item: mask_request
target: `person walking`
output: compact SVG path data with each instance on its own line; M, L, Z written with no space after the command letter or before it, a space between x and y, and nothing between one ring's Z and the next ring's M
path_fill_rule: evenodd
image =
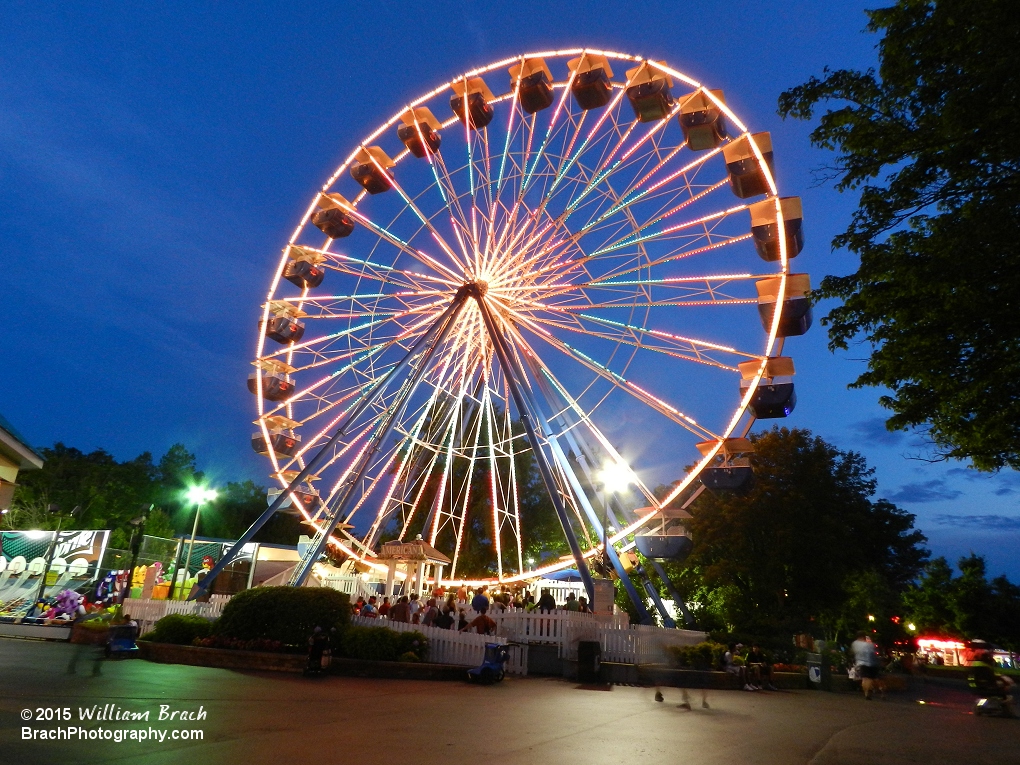
M857 637L850 648L855 667L861 680L862 690L866 700L871 700L873 696L873 689L877 686L884 697L884 688L880 685L879 674L881 667L881 661L877 648L865 631L857 632Z

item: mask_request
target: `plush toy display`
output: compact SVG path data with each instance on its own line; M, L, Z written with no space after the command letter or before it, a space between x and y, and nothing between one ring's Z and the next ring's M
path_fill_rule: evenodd
M81 595L74 591L69 589L65 589L57 595L55 604L44 614L44 618L54 620L63 620L68 621L73 620L76 616L85 614L85 609L83 603L84 599Z
M120 580L116 572L111 572L104 577L98 584L95 591L95 602L103 606L110 605L115 602L119 593L119 589Z

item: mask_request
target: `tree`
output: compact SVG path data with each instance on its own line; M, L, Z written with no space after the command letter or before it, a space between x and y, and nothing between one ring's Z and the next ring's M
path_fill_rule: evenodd
M65 516L77 505L83 509L75 519L63 517L62 528L125 528L127 522L138 515L141 507L146 507L153 502L157 491L156 469L148 452L121 463L101 449L86 453L58 442L53 447L40 450L45 461L43 469L23 473L12 504L15 510L56 504ZM26 524L36 527L54 528L57 517L20 512Z
M983 557L972 554L957 561L961 576L956 577L945 558L940 557L930 561L918 581L903 594L903 602L909 618L922 633L971 639L981 638L1011 650L1020 649L1020 586L1015 585L1002 575L988 582L986 562Z
M855 274L825 277L814 297L842 300L825 318L833 351L861 338L872 347L868 368L850 387L884 386L892 392L879 400L892 414L886 425L892 430L916 427L926 431L939 458L967 459L978 469L1020 468L1020 320L1014 304L1020 289L1020 149L1020 111L1015 102L1020 86L1020 16L1014 4L984 0L899 0L891 7L868 12L868 31L883 34L878 44L879 71L830 70L780 95L778 112L784 117L811 119L820 104L835 104L822 115L811 135L813 145L837 152L835 164L824 173L840 191L860 191L859 206L846 230L833 239L833 248L846 248L861 259Z
M705 492L692 504L689 526L694 543L692 555L680 568L692 570L700 581L702 602L713 604L717 619L733 629L761 634L791 633L815 623L827 623L834 632L859 627L848 624L843 604L864 581L880 581L891 593L898 593L914 579L928 555L923 534L913 528L913 517L885 500L871 501L876 486L872 472L860 454L841 451L804 429L774 429L751 437L756 449L751 459L757 483L746 496ZM698 582L687 581L687 590L698 587ZM676 578L684 582L683 570ZM867 610L857 616L864 620Z
M249 480L241 482L229 482L218 493L217 500L203 507L199 528L201 534L211 537L232 540L238 539L267 508L267 489ZM311 534L311 527L304 525L300 516L286 512L277 512L252 538L256 542L295 545L302 534Z
M45 461L42 469L23 473L5 524L12 528L55 528L59 517L47 509L54 504L59 510L61 527L65 529L80 528L111 529L111 547L125 548L132 531L129 521L154 504L160 509L151 512L144 532L154 536L168 536L188 525L179 510L184 502L184 488L202 477L195 469L195 456L180 444L174 444L156 465L150 452L146 452L133 459L120 462L102 448L87 453L59 442L52 447L40 450ZM73 518L68 515L75 506L82 511Z

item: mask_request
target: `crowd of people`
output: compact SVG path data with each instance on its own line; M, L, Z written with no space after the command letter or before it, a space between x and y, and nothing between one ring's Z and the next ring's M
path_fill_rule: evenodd
M370 618L385 617L391 621L483 634L495 634L496 623L489 613L513 610L548 612L561 609L574 612L591 613L586 597L569 593L563 605L558 604L548 589L543 589L537 602L532 593L522 589L512 591L507 588L491 594L487 585L473 590L462 584L456 590L447 592L442 586L436 587L427 599L416 593L395 598L395 602L384 596L358 597L352 607L355 614ZM468 613L473 613L474 617L469 622Z

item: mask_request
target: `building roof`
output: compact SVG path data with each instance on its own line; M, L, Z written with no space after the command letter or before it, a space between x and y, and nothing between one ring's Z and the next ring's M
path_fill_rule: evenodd
M21 434L11 425L9 421L0 414L0 451L19 463L21 469L37 469L42 468L44 461L42 456L30 446Z

